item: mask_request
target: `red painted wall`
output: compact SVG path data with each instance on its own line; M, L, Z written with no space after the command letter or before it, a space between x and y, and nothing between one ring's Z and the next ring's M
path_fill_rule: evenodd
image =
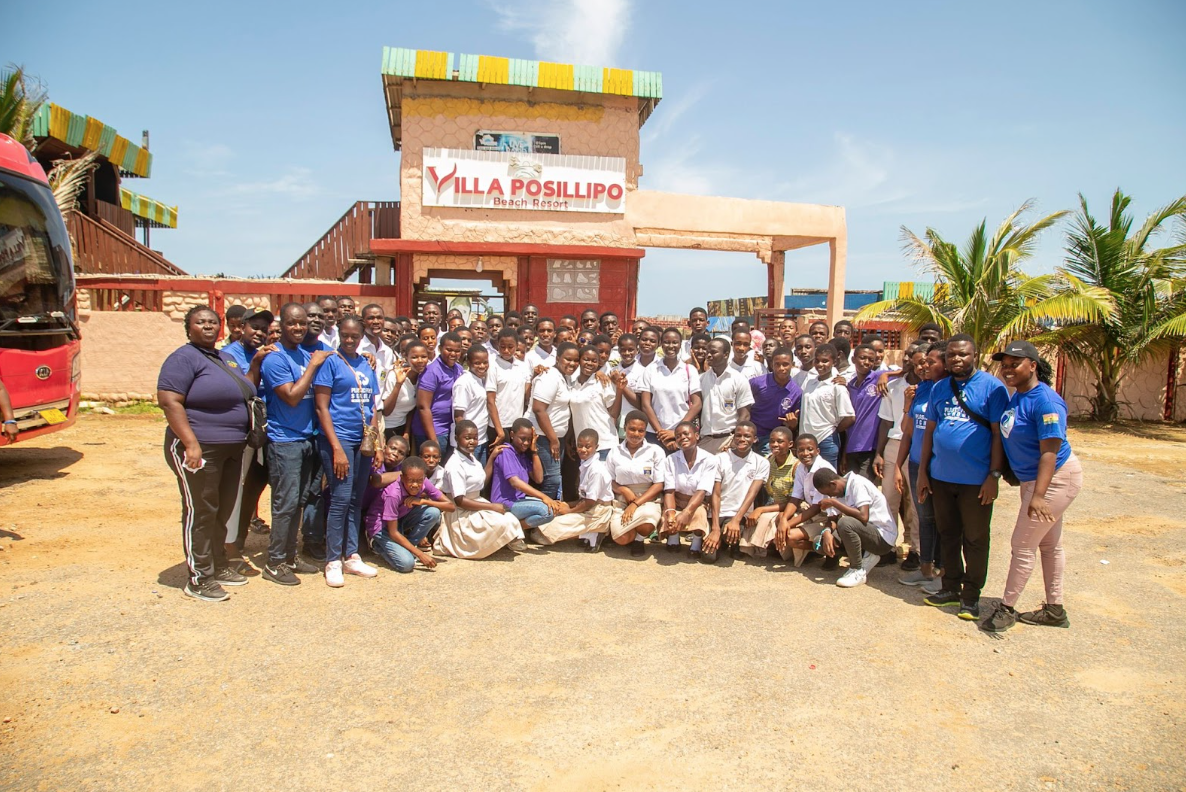
M524 257L519 260L519 293L516 302L518 310L529 303L539 307L540 315L558 319L565 314L579 315L591 307L600 313L611 311L617 314L622 324L626 326L634 314L636 305L638 259L610 258L601 258L599 301L595 304L561 303L548 303L547 298L547 259L543 257Z

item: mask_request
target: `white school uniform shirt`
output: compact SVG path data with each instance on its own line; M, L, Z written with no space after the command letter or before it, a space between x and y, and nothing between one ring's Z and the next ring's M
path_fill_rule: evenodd
M331 327L326 327L321 333L318 338L328 346L336 350L339 346L339 335L336 325Z
M612 502L614 498L611 477L605 464L600 459L598 455L595 454L580 464L580 474L578 494L583 498L600 503Z
M869 515L867 524L876 528L886 542L893 545L897 536L897 524L889 512L885 498L879 487L855 472L850 472L844 477L847 482L845 496L841 499L851 508L859 508L864 505L869 505Z
M406 377L397 396L391 412L385 415L388 425L393 428L403 426L407 421L410 414L414 410L418 391L417 385L410 377Z
M528 417L537 432L543 434L533 407L534 401L540 401L547 405L546 411L556 437L562 440L567 433L571 416L570 404L571 394L571 382L555 368L550 368L534 380L529 404Z
M613 482L627 487L644 486L664 482L664 478L667 456L660 446L644 441L641 447L632 455L625 442L619 444L609 452L606 463Z
M483 342L483 346L487 351L489 355L491 362L498 355L497 351L493 342L489 339Z
M897 371L902 370L900 366L888 364L884 361L877 367L876 371L880 372L891 371Z
M818 372L813 368L796 368L791 375L792 380L799 386L801 391L805 388L805 384L809 381L818 379Z
M379 398L384 399L391 393L395 385L395 354L393 350L381 341L376 345L364 334L357 350L358 354L369 353L374 356L377 364L376 375L380 385Z
M833 435L840 420L845 417L855 417L855 412L846 386L834 384L831 377L826 380L808 379L802 388L803 394L801 402L799 428L799 434L811 434L821 441Z
M751 450L745 457L739 457L731 449L717 454L718 479L721 483L720 516L731 517L739 513L743 501L752 483L756 480L764 482L770 477L770 465L769 461Z
M526 361L534 372L536 366L542 365L550 368L555 366L556 358L556 347L554 346L550 353L545 351L537 344L525 352L525 363Z
M488 411L486 383L468 370L454 382L452 411L463 410L463 418L474 422L477 428L479 444L485 442L490 424ZM456 432L450 432L450 445L457 448Z
M879 419L890 421L891 425L887 435L889 440L900 440L903 435L901 424L904 408L905 389L909 385L905 377L891 379L888 385L888 395L882 397L878 412Z
M445 466L438 464L436 468L427 478L427 480L439 489L443 488L445 477Z
M609 411L616 395L616 388L612 385L601 385L594 374L582 385L574 378L570 395L570 410L574 434L591 428L598 433L598 450L610 450L618 444L617 428Z
M452 454L443 467L443 479L439 489L443 492L456 498L461 496L478 497L485 484L485 467L473 457L459 451Z
M737 424L737 411L754 404L754 398L748 380L739 372L727 366L719 377L711 367L700 376L702 399L702 406L700 415L701 425L701 436L721 435L733 432Z
M495 404L500 423L505 431L509 432L510 428L514 421L526 415L523 401L526 385L530 381L532 369L526 362L514 358L508 362L499 355L493 353L490 357L490 365L486 380L486 393L496 393Z
M842 361L846 364L842 367L835 367L833 377L838 376L844 377L847 380L852 380L855 376L855 366L850 361Z
M717 462L715 456L702 449L696 448L693 465L689 466L681 449L670 455L665 461L664 478L665 490L672 491L688 496L694 495L696 491L702 491L711 496L717 476Z
M681 361L677 363L673 372L661 359L657 359L648 367L639 388L639 392L649 392L652 396L652 407L660 426L654 428L671 430L681 421L687 412L690 401L690 396L702 392L698 373L692 365Z
M818 503L824 496L816 490L813 481L814 472L823 469L835 471L834 467L821 455L817 455L816 459L809 469L801 463L796 467L791 497L805 501L809 506Z
M728 367L732 370L740 374L747 381L755 377L762 376L768 373L765 364L760 361L754 359L752 355L747 354L746 361L740 365L735 362L734 358L730 357Z

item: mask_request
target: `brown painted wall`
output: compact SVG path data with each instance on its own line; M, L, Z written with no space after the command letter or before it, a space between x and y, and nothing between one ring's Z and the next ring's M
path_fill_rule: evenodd
M80 317L82 336L82 399L87 400L118 401L141 400L155 400L157 378L160 368L167 356L186 342L181 320L160 312L83 312Z

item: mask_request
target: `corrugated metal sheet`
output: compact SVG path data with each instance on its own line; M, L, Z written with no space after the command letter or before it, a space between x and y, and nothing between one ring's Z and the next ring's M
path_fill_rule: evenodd
M163 227L177 228L177 206L171 207L155 200L123 188L120 188L120 194L121 206L135 215Z
M151 175L152 154L117 134L115 130L92 117L73 113L67 109L53 103L46 103L34 118L33 136L42 138L51 137L74 147L98 152L127 173L147 178Z

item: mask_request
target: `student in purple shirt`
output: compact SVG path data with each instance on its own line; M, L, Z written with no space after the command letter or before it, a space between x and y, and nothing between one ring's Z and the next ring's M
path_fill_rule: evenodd
M882 397L877 389L876 362L876 350L869 344L859 344L853 354L854 374L846 384L855 414L855 421L845 432L845 470L857 473L867 479L879 483L873 469L873 462L876 456L877 438L880 421L878 413Z
M432 529L440 524L442 512L452 512L455 508L453 502L443 495L427 478L427 466L420 457L409 457L400 465L400 478L385 487L380 497L382 524L378 531L370 537L372 549L399 573L409 573L414 570L417 560L430 570L437 564L430 554L417 546Z
M802 389L792 380L793 353L789 347L781 347L775 350L769 361L770 373L750 379L750 386L755 402L750 408L750 420L757 428L757 440L753 447L754 451L764 456L769 452L769 435L776 426L786 426L794 433L798 424L798 413L802 397Z
M490 463L491 501L502 504L519 520L525 531L548 522L556 515L564 513L564 504L549 497L534 486L542 483L544 477L542 464L536 452L538 437L530 421L522 417L513 423L509 436L509 444L500 445L491 452Z
M452 450L449 441L453 418L452 395L454 383L465 372L459 364L462 348L462 339L456 333L448 332L441 338L439 356L430 363L419 379L416 404L410 428L417 445L427 439L436 441L441 447L443 456L442 463L446 462Z

